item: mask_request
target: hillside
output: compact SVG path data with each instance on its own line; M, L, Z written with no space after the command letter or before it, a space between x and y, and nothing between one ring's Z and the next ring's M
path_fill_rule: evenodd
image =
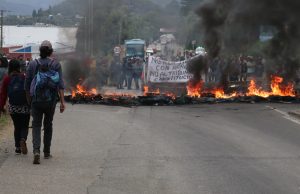
M25 0L27 1L21 0L0 0L0 8L3 9L7 10L12 11L11 14L16 15L31 15L33 10L35 9L44 8L44 9L49 7L49 5L54 5L62 2L64 0Z
M161 6L164 6L172 1L173 0L150 0L153 2Z
M82 6L80 2L81 1L76 2L78 0L71 0L73 1L67 0L25 0L27 1L21 0L0 0L0 9L3 9L12 11L11 14L16 15L31 15L33 10L41 8L45 9L49 7L50 6L57 5L59 6L55 6L56 8L56 12L58 12L62 13L66 12L67 15L71 15L79 13L80 15L82 12ZM163 7L164 6L172 1L173 0L150 0L154 3ZM75 2L75 3L71 3L71 2ZM67 7L68 9L65 8Z

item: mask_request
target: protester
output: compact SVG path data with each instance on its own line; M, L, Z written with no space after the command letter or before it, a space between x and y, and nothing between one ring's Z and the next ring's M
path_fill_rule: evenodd
M21 54L18 58L18 59L20 63L21 68L21 72L26 72L26 62Z
M121 71L121 67L119 58L118 57L114 57L110 65L109 71L110 73L110 85L115 86L119 87L118 86L118 84L120 77Z
M24 88L25 76L21 72L21 68L19 60L10 60L8 70L8 74L3 79L3 83L1 88L0 103L0 117L2 112L4 112L4 107L8 96L9 101L8 106L8 110L10 114L13 121L14 127L15 150L16 154L27 154L28 150L27 149L26 142L28 134L29 123L30 119L30 110L29 106L27 102L26 95Z
M126 71L127 87L128 90L131 90L132 81L133 77L133 63L135 62L134 58L129 58L125 64Z
M26 70L28 66L31 60L32 59L28 58L26 60Z
M245 58L242 56L241 56L239 61L240 65L240 80L241 82L245 82L247 81L247 77L248 69L246 61L245 63Z
M7 73L8 63L7 59L3 57L1 57L0 60L0 87L2 82L2 81L4 77Z
M136 91L137 90L141 89L140 88L140 84L139 82L140 82L143 70L143 59L139 58L137 58L136 61L133 66L133 78L135 82Z
M64 95L64 83L62 77L62 71L61 64L55 60L50 58L53 52L52 46L49 41L43 41L40 47L40 58L36 60L31 61L27 70L25 83L25 87L27 96L28 103L31 104L33 121L32 122L33 131L32 129L34 161L33 159L33 164L40 164L41 131L42 123L43 121L44 129L44 147L43 151L45 160L51 158L50 150L52 137L53 127L53 118L55 111L56 104L58 99L58 94L60 99L60 113L64 112L65 108Z
M124 58L122 63L121 66L121 70L118 84L117 88L120 89L124 89L124 81L125 83L125 87L127 87L126 71L126 66L127 60L128 59Z

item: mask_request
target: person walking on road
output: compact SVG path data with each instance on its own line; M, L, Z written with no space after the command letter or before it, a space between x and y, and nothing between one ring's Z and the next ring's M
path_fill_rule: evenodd
M14 127L15 151L17 155L22 154L20 153L27 155L28 151L26 143L27 138L30 119L30 108L27 102L25 90L24 91L25 75L21 71L21 63L17 60L10 60L8 70L8 74L3 79L3 83L1 88L0 103L0 117L2 112L4 112L4 107L8 96L9 101L8 106L8 110L10 114L13 121Z
M57 61L50 58L53 52L52 46L49 41L43 41L40 47L40 58L32 61L29 64L26 75L25 88L28 102L31 104L32 114L33 119L32 124L33 149L34 157L33 164L40 164L41 131L42 122L44 126L44 137L43 141L44 145L43 151L45 160L51 158L50 150L52 138L53 126L53 119L58 98L59 96L60 102L60 112L63 113L65 109L64 94L64 83L62 77L62 71L61 64Z
M2 81L5 75L7 74L8 62L6 58L0 56L0 87L2 82Z

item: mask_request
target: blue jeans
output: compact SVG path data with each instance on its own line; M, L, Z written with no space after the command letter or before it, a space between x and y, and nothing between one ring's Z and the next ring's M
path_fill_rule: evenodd
M42 125L43 123L44 131L44 140L43 138L44 147L43 152L46 153L50 153L51 141L52 141L53 125L53 119L55 111L56 106L56 102L42 102L44 103L38 102L34 102L36 103L32 103L32 118L33 116L32 124L33 150L34 153L40 153L41 141L41 131Z

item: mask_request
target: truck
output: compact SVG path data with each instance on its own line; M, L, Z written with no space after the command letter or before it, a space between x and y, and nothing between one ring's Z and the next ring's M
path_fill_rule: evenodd
M144 40L138 39L133 39L131 40L126 40L125 43L125 55L127 58L132 57L140 57L144 59L145 55L145 48L146 42Z

